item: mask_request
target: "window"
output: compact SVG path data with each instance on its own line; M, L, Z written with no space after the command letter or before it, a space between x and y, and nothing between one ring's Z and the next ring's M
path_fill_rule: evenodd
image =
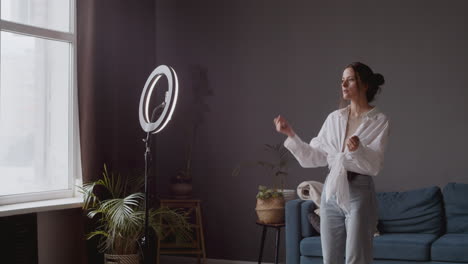
M79 159L79 147L77 106L75 46L76 41L75 28L75 0L0 0L0 115L0 205L50 199L73 197L76 179L81 179L81 169Z

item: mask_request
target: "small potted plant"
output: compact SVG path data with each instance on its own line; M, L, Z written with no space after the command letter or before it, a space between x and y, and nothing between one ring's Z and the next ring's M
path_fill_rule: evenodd
M192 159L193 149L196 143L198 129L205 121L205 114L210 112L210 107L204 100L209 96L215 95L209 84L207 69L199 65L191 65L189 68L191 78L192 90L192 100L190 104L188 104L188 109L185 115L187 120L186 137L188 140L186 154L186 161L185 168L171 177L171 193L177 198L190 198L192 191Z
M87 217L98 220L96 229L87 235L87 240L95 237L99 237L99 251L105 253L105 263L125 263L136 264L140 262L140 243L141 239L144 235L145 211L144 204L144 194L140 191L144 185L144 179L141 177L127 177L124 179L119 175L109 174L106 166L104 165L103 177L99 180L83 184L80 188L84 198L83 209L87 211ZM161 207L149 210L149 227L160 237L164 237L170 233L175 233L175 235L183 239L190 235L190 227L184 215L176 210Z
M264 144L264 150L269 153L273 155L273 161L258 161L258 164L268 170L271 176L272 174L274 181L274 186L275 188L279 187L279 191L283 193L283 196L286 202L295 198L295 190L289 189L284 188L287 175L288 175L289 165L291 158L290 152L280 143L274 145Z
M258 220L261 223L268 224L283 223L285 214L283 193L276 189L270 189L265 186L259 186L258 192L256 198L257 198L256 207L255 209L257 214Z
M189 148L187 156L186 166L184 170L180 170L175 176L171 177L171 184L170 189L171 193L175 198L180 199L186 199L191 197L193 187L192 187L191 164L191 149L192 144L189 144Z
M284 208L285 202L294 198L295 192L294 190L284 190L285 178L288 174L289 162L291 159L289 151L280 143L274 145L266 144L264 146L264 150L273 157L266 161L265 160L261 160L254 162L247 162L246 165L251 166L259 166L265 169L269 175L273 177L273 188L269 188L265 186L259 186L259 190L257 196L256 212L260 222L269 224L274 223L280 223L284 221ZM233 175L236 176L240 174L241 165L234 170Z

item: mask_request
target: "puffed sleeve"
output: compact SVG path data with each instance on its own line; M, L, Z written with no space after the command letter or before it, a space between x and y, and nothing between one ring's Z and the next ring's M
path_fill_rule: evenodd
M321 167L327 165L327 154L323 147L325 137L324 136L327 132L329 123L330 115L325 121L322 127L317 136L313 138L309 144L305 143L297 134L293 137L289 137L285 140L284 145L293 155L298 161L301 166L305 168Z
M386 147L390 128L388 119L384 118L383 120L380 120L372 130L373 132L368 138L360 139L360 143L357 150L345 153L345 159L343 163L346 170L360 173L366 175L375 176L382 170L384 161L384 154Z

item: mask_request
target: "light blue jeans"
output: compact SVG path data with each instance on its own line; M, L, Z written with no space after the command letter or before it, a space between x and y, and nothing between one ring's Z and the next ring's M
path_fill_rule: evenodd
M325 186L322 190L320 213L321 222L320 227L323 258L324 264L343 264L346 260L346 264L368 264L372 263L373 257L373 236L377 222L377 207L375 190L373 180L371 176L357 174L349 183L350 193L350 212L346 213L336 204L336 196L332 195L328 202L326 202L325 195Z

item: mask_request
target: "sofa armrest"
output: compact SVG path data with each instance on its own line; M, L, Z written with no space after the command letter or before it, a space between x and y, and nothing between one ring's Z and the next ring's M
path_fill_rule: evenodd
M301 205L305 201L298 199L297 200L293 200L286 203L285 219L286 225L285 229L286 231L286 264L299 264L301 255L299 248L299 243L302 239L301 222Z
M307 201L296 199L286 203L285 212L285 219L286 227L285 225L286 239L286 264L300 264L300 241L305 237L314 236L318 235L309 222L308 217L308 213L312 212L316 208L315 204L311 201Z

